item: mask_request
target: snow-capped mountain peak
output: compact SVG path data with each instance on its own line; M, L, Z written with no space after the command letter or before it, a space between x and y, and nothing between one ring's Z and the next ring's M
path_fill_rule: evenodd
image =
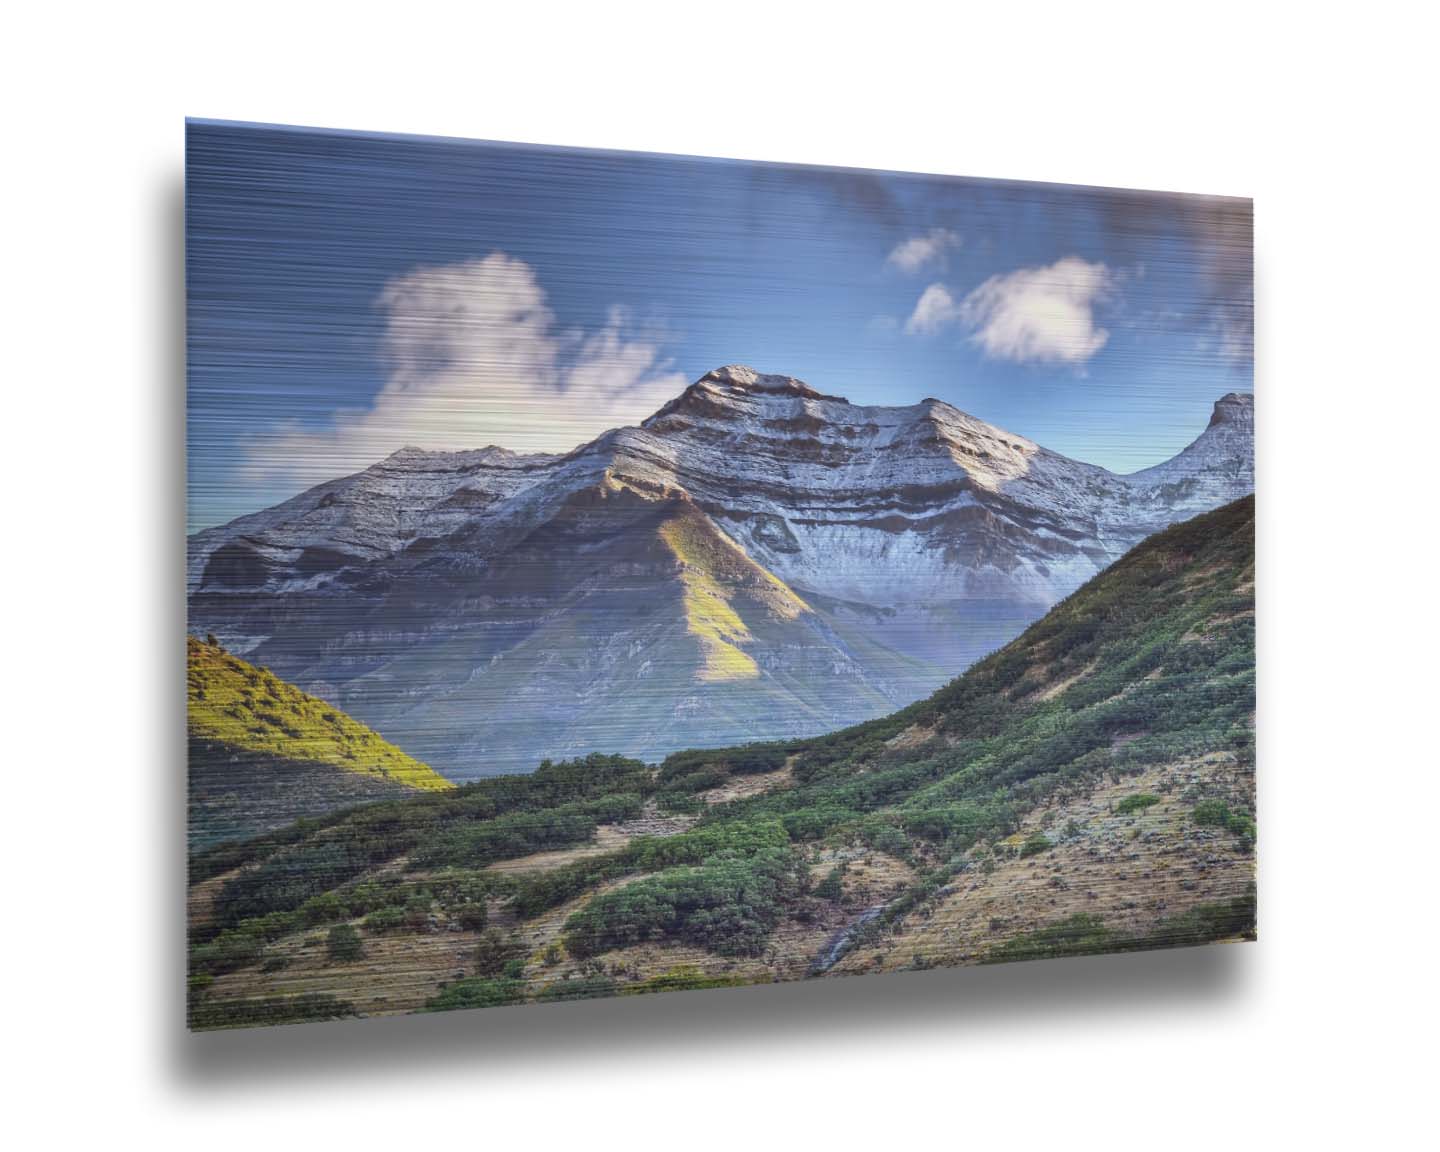
M1254 396L1250 393L1232 393L1227 394L1215 402L1209 426L1231 426L1253 430L1254 420Z
M676 747L751 739L761 718L767 735L820 731L878 714L932 691L1158 528L1243 495L1253 487L1253 399L1241 394L1222 396L1205 431L1174 459L1126 478L1059 455L933 398L900 408L857 405L795 379L731 365L706 374L639 426L616 429L561 456L521 455L496 447L449 453L405 448L368 469L189 539L191 622L309 691L331 699L419 758L460 775L531 766L539 757L602 748L652 756Z
M1179 511L1194 514L1244 496L1254 489L1254 396L1248 393L1230 393L1216 400L1209 423L1203 433L1175 457L1161 464L1126 477L1127 482L1135 489L1163 495L1166 505Z

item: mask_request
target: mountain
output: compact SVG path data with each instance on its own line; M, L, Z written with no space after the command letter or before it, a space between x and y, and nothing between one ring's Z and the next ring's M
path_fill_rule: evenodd
M638 427L613 430L563 456L517 455L498 448L446 454L404 449L361 473L322 485L276 507L191 536L188 550L191 624L352 714L455 779L528 769L541 757L565 757L601 748L654 759L681 747L817 733L876 716L923 696L1007 639L1151 532L1248 492L1253 486L1253 401L1234 393L1218 402L1209 428L1174 460L1128 478L1066 458L934 400L895 408L855 406L794 379L731 366L708 374Z
M674 754L656 769L627 758L596 756L464 786L452 792L370 805L201 855L192 870L192 1027L210 1027L744 984L814 976L1143 949L1253 937L1255 932L1255 736L1254 499L1249 497L1154 534L1001 649L928 698L891 715L823 736ZM326 948L324 928L348 949Z
M215 645L190 637L187 642L190 833L192 850L277 827L348 805L454 788L451 783L342 712Z
M1225 503L1253 489L1253 447L1254 425L1253 395L1230 393L1217 401L1209 425L1200 437L1170 461L1128 476L1132 486L1148 489L1177 507L1195 508Z

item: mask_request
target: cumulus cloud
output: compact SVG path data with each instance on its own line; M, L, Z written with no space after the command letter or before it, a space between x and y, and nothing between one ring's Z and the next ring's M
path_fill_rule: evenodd
M910 237L896 245L887 258L887 262L908 273L915 273L934 263L943 264L948 250L961 246L962 238L957 232L943 228L935 228L924 234Z
M921 295L906 326L907 333L932 334L954 323L970 329L972 340L991 358L1023 362L1080 364L1089 359L1107 343L1109 333L1096 324L1094 309L1112 290L1116 276L1103 264L1068 256L1048 266L1025 268L991 277L957 303L944 284L933 284Z
M612 309L603 326L590 332L560 328L531 266L500 252L455 264L418 268L389 282L376 300L386 319L381 348L386 371L385 383L368 407L340 412L321 430L287 424L247 444L248 478L308 485L359 470L406 445L435 450L470 449L496 444L522 452L564 452L610 428L642 420L684 388L687 382L662 356L659 335L636 329L624 309Z
M1105 264L1068 256L1048 266L1022 269L989 278L966 297L959 308L959 319L973 330L972 338L989 357L1023 362L1082 363L1099 351L1108 340L1108 332L1096 325L1093 306L1109 292L1115 279Z
M927 287L921 295L905 326L906 333L926 335L934 334L955 321L959 314L959 306L947 288L942 283L934 283Z

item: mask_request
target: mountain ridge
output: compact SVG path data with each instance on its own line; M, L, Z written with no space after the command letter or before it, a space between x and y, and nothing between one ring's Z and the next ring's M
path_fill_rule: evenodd
M732 365L706 374L638 426L613 429L565 454L522 456L494 446L455 454L404 449L363 471L189 539L191 630L208 630L457 777L507 770L600 747L657 757L686 744L735 742L748 734L802 735L882 713L925 694L1007 639L1146 535L1253 489L1252 436L1243 396L1222 397L1225 412L1173 459L1127 478L1060 455L934 399L903 407L860 406L795 379ZM676 515L693 531L721 533L755 567L809 610L787 616L747 590L734 597L707 590L657 533Z

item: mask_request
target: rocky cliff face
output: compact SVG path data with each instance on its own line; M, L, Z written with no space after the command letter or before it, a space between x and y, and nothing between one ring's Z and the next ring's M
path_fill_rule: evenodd
M1248 395L1223 397L1207 430L1174 460L1127 478L1065 458L932 399L903 408L859 407L793 379L730 366L707 375L637 428L617 429L563 456L521 456L496 448L449 454L404 450L359 474L325 484L275 507L189 539L190 625L352 713L410 752L457 778L532 768L538 759L602 750L652 757L683 747L814 733L882 714L934 690L1159 527L1240 496L1253 488L1253 407Z

